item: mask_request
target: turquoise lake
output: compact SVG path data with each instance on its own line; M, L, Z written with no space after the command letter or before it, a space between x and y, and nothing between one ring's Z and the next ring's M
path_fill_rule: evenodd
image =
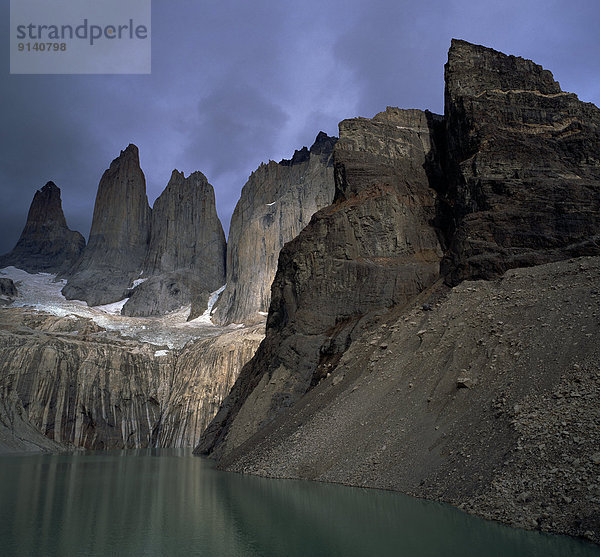
M470 516L449 506L412 498L396 493L301 481L271 480L216 471L210 461L193 456L187 451L149 451L13 456L0 457L0 555L5 556L174 556L178 555L287 557L340 556L468 557L473 556L539 557L600 556L600 548L574 539L514 529Z

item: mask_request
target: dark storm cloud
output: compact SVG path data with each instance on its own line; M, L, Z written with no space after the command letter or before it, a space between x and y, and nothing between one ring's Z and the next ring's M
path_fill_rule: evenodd
M593 0L547 1L506 0L502 2L478 2L462 0L434 0L423 2L390 2L386 0L373 0L368 3L358 3L356 23L339 37L335 49L337 60L352 72L359 95L357 109L360 114L370 116L389 105L443 112L443 68L451 37L460 38L533 60L552 70L564 89L579 92L583 100L600 101L600 59L593 54L600 46L600 36L594 29L600 19L600 3Z
M231 202L228 207L230 213L239 195L239 184L230 184L228 178L246 175L264 158L265 153L276 151L275 147L280 133L288 118L283 110L250 85L240 85L233 79L223 83L199 103L196 125L191 128L185 155L189 159L196 158L203 161L203 172L218 182L221 177L225 178L225 187L228 187L227 198Z
M225 229L247 176L262 162L290 157L301 146L311 144L319 130L336 135L338 120L359 115L370 117L388 105L443 110L443 68L451 36L455 36L532 59L552 70L564 89L577 92L583 100L600 103L600 59L596 56L600 42L596 28L600 13L597 1L573 0L482 2L460 0L402 1L395 0L269 1L223 0L219 2L153 0L151 76L8 76L8 54L0 61L0 125L3 132L0 141L0 253L10 250L19 236L34 191L51 179L59 185L69 226L88 235L96 190L102 172L130 141L138 145L151 204L164 188L174 167L186 173L202 170L215 188L219 213ZM0 33L6 46L9 29L8 2L0 10Z

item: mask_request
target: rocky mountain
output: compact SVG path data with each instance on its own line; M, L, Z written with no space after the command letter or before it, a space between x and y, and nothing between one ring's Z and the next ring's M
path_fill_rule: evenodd
M12 280L8 278L0 278L0 306L9 304L17 297L18 293L16 286Z
M293 406L243 444L232 449L221 459L219 466L228 470L279 478L298 478L401 491L416 496L448 502L473 513L517 526L577 535L600 543L600 494L597 479L600 456L600 379L598 339L600 332L600 258L583 258L509 271L498 281L465 281L451 290L439 284L407 307L397 307L375 319L344 353L336 367ZM431 306L431 311L422 310L423 303ZM255 404L265 404L259 396Z
M58 273L66 271L78 260L85 246L85 240L80 233L69 229L63 212L60 189L52 182L48 182L45 186L36 192L32 201L27 218L26 224L14 249L9 253L0 257L0 267L14 266L29 272L39 272Z
M268 310L271 292L271 285L276 272L278 255L284 244L297 236L317 210L331 203L334 193L332 154L336 139L320 132L310 150L305 147L295 152L292 159L263 164L252 174L244 187L232 217L227 248L227 285L215 309L213 320L222 325L233 323L252 323L264 318L259 314Z
M135 288L123 309L123 315L140 316L164 314L190 302L196 293L209 293L215 291L225 283L226 242L222 226L216 211L214 190L201 172L195 172L187 178L181 173L174 169L168 185L153 205L150 242L144 263L142 277L151 277Z
M305 478L390 488L463 505L466 509L518 525L582 535L600 542L596 485L592 480L597 461L597 379L600 373L594 339L598 334L597 288L600 272L597 260L572 260L574 256L597 255L600 229L600 110L561 90L549 72L528 61L461 41L453 41L446 67L446 101L444 118L425 112L390 109L372 119L342 121L334 156L336 194L332 205L319 211L300 235L282 249L273 286L265 339L243 371L195 450L219 459L221 468L273 476ZM448 286L469 279L503 277L502 282L464 283L448 294ZM508 269L565 261L544 266L506 273Z
M66 275L69 281L63 290L65 298L83 300L90 305L108 304L125 298L132 281L139 277L146 256L150 234L151 211L147 201L145 178L139 163L139 152L135 145L130 144L111 164L102 177L98 188L89 240L88 244L76 265Z
M169 350L128 338L114 337L91 320L72 316L58 317L27 309L9 308L0 312L0 452L26 447L57 448L57 444L95 449L193 446L231 387L244 363L252 356L263 336L260 327L230 331L214 338L198 340L179 350Z
M442 118L419 110L388 109L371 120L362 118L343 121L340 125L340 138L334 149L336 192L334 204L316 213L309 225L281 250L267 323L267 337L252 362L247 365L223 407L203 437L199 450L222 454L240 444L300 398L333 368L352 340L366 324L363 317L371 312L406 303L438 279L442 250L432 223L435 217L436 193L430 185L435 173L428 162L436 151L434 133Z
M451 244L444 266L453 285L464 278L492 278L510 268L534 265L581 255L600 254L598 218L600 211L600 110L592 104L580 102L575 94L563 92L549 71L528 60L507 55L462 41L453 40L445 70L445 98L448 188L444 198L450 213L449 233Z

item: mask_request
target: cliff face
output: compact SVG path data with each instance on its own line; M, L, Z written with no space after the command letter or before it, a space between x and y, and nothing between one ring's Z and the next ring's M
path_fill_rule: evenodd
M59 273L67 270L76 262L85 246L85 240L81 234L68 228L62 208L60 189L52 182L48 182L45 186L36 192L32 201L25 226L15 247L10 253L0 257L0 267L14 266L31 273L38 272Z
M432 222L435 216L436 197L426 168L434 150L433 131L441 118L416 110L406 111L391 108L372 119L347 120L340 124L340 137L334 151L337 202L315 214L309 226L282 249L274 282L267 326L267 337L254 358L244 369L223 407L202 438L198 451L222 454L240 444L294 403L335 365L353 338L366 324L365 314L408 301L437 279L442 252Z
M213 292L225 283L225 263L226 245L224 233L216 212L214 190L202 173L196 171L187 178L175 169L166 188L155 202L152 212L151 236L143 268L143 277L153 277L136 287L123 309L123 315L137 316L160 315L189 303L197 293Z
M201 172L194 172L186 179L183 173L174 170L168 185L154 203L152 215L152 229L149 247L144 266L144 274L151 275L185 269L191 270L201 277L211 291L216 289L224 284L226 243L221 223L216 213L215 196L213 188Z
M438 287L407 308L393 308L354 341L330 374L272 423L224 456L218 465L228 470L271 477L306 479L401 491L416 496L448 502L485 517L518 526L583 536L600 543L600 502L597 476L600 459L600 405L600 352L596 340L600 334L599 258L580 258L508 272L498 281L466 281L451 290ZM423 301L429 303L433 311L422 311Z
M334 192L332 153L336 140L321 132L309 151L306 147L296 152L291 160L285 160L261 165L250 177L242 192L232 217L227 250L227 285L216 306L213 318L215 322L223 325L231 323L250 323L263 319L259 312L266 312L269 306L272 282L276 272L278 255L284 244L297 236L317 210L332 203Z
M450 502L473 512L521 526L578 535L600 542L598 495L594 478L598 467L598 349L598 258L572 258L599 253L600 135L598 108L561 91L551 74L533 63L460 41L453 41L446 70L446 112L444 120L427 113L390 109L371 120L359 119L342 122L334 154L336 191L334 204L318 212L300 235L281 250L267 322L267 335L202 437L196 451L214 456L225 469L278 477L306 478L393 489ZM494 282L464 282L451 291L447 287L469 278L497 278Z
M89 320L69 316L60 318L37 312L18 309L5 309L0 316L0 390L1 396L0 419L5 431L0 430L0 445L13 446L20 439L34 446L42 434L57 443L95 449L193 446L234 382L243 364L251 358L263 336L258 328L232 331L216 338L200 340L179 351L161 351L155 346L134 341L107 337L102 329ZM13 431L12 442L3 442L2 436Z
M445 200L452 215L450 228L451 246L443 268L449 272L449 282L454 284L465 278L492 278L510 268L534 265L581 255L600 254L600 186L600 110L592 104L580 102L574 94L562 92L551 73L530 61L500 53L491 49L453 40L445 70L446 85L445 100L449 189Z
M89 241L80 259L73 269L66 274L68 282L63 291L66 298L84 300L90 305L100 305L114 302L125 298L131 281L139 277L147 251L150 234L150 221L151 213L146 194L145 178L139 164L139 154L136 146L130 144L110 165L101 178L96 199Z

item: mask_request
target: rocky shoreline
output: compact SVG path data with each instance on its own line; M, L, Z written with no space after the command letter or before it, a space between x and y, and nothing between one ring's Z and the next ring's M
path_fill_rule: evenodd
M465 282L449 291L437 285L404 311L396 310L373 318L377 324L350 346L334 369L287 412L219 460L221 469L270 477L305 479L400 491L410 495L447 502L475 514L515 526L583 537L598 544L600 528L598 429L600 414L596 403L600 376L598 348L579 339L600 337L600 296L596 290L600 275L600 258L584 258L510 271L501 280Z

